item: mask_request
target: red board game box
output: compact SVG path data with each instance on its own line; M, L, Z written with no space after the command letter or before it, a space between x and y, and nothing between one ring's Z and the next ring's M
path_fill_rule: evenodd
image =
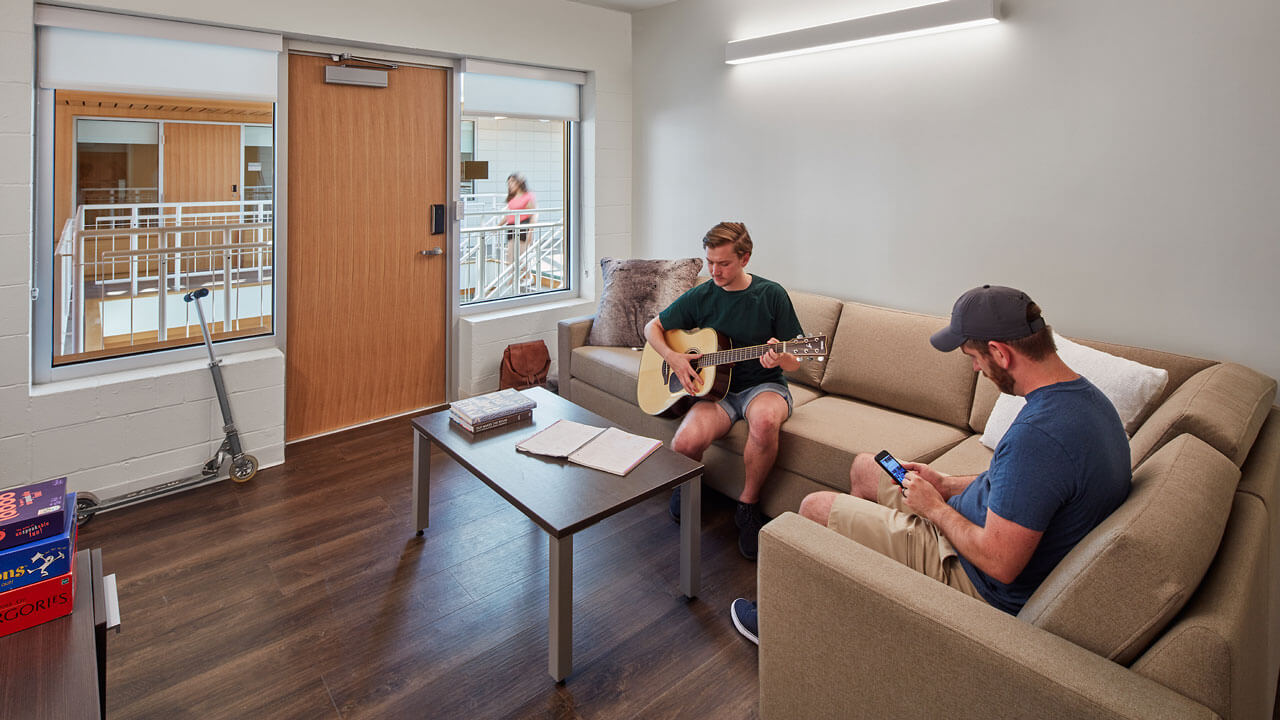
M74 590L74 570L66 574L0 594L0 637L70 614L73 608Z
M61 533L64 527L63 521L66 511L66 481L64 477L38 483L0 490L0 549L28 543Z

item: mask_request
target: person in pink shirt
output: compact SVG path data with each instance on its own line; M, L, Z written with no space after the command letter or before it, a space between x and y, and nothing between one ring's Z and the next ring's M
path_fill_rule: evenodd
M536 208L536 199L534 194L529 191L525 177L519 173L512 173L507 180L508 191L505 209L512 210L531 210ZM527 224L533 222L536 216L530 212L529 214L520 214L518 222L515 215L506 215L503 221L502 225ZM528 240L528 230L520 230L519 235L522 244Z

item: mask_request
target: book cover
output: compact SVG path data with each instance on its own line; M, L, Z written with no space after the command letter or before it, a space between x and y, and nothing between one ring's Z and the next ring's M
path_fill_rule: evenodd
M477 433L528 420L532 417L532 410L526 410L512 415L508 415L479 423L474 425L460 418L456 415L451 413L450 420L468 432Z
M0 549L23 544L58 534L63 528L63 516L66 512L66 502L65 477L33 484L0 490Z
M75 512L65 512L63 516L63 526L59 534L29 543L0 550L0 593L9 591L71 572L76 540ZM75 505L75 492L67 495L67 506L72 509Z
M517 390L507 389L496 392L464 399L451 404L450 409L458 418L474 426L496 418L513 415L536 407L536 402Z
M74 596L74 571L0 594L0 636L8 635L72 613Z

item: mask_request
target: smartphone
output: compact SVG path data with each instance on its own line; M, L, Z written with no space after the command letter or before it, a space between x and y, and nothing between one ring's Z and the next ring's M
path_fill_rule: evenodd
M896 484L902 486L906 476L907 471L887 450L879 452L875 457L876 462L888 473Z

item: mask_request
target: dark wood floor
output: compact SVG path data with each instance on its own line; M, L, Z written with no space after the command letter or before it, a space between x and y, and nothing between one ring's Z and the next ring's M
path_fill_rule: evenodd
M95 517L80 529L80 547L102 547L105 570L117 574L123 631L108 637L108 713L110 718L749 718L757 716L757 650L734 631L727 609L736 596L755 597L755 566L738 555L730 502L712 491L704 492L701 596L689 602L679 593L679 528L666 516L666 495L650 499L575 536L574 673L560 686L547 675L548 551L546 534L463 468L439 452L432 454L431 526L420 539L410 530L411 431L405 418L289 446L285 465L264 470L248 484L223 482Z

